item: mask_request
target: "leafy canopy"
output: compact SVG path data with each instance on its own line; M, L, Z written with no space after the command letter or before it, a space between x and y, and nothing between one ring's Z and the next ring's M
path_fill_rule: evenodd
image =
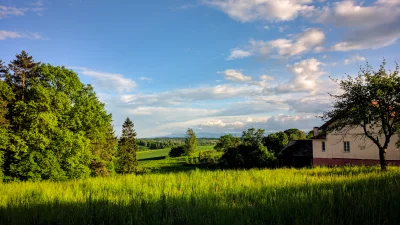
M85 177L92 175L106 175L113 172L112 155L117 146L111 123L111 115L106 112L104 104L99 101L92 87L81 83L76 73L66 68L37 62L23 50L7 67L0 61L0 166L6 179L39 180L45 179L58 180Z
M341 80L337 81L342 91L342 94L332 95L334 102L333 109L325 113L323 117L326 121L331 121L331 125L328 127L328 131L335 131L340 130L345 133L349 130L355 127L362 127L363 131L363 135L369 139L378 147L381 167L384 171L386 168L386 150L391 140L392 136L399 132L400 124L400 84L399 67L396 63L395 71L390 71L386 70L386 63L384 59L378 71L374 71L368 63L365 68L361 68L356 78L349 76Z

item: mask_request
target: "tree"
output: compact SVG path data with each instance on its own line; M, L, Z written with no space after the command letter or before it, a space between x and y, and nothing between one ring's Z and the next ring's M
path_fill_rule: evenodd
M288 144L289 140L286 134L286 133L282 132L273 133L264 138L263 141L264 146L266 146L268 150L272 152L276 155Z
M234 168L270 167L272 167L275 165L276 159L273 153L268 151L268 150L262 143L264 130L258 129L257 131L253 128L243 132L242 137L242 143L236 147L232 147L226 150L220 159L220 162L223 167Z
M349 130L356 127L362 127L364 133L360 137L369 139L377 146L380 160L381 169L386 171L386 151L392 136L399 132L400 126L400 84L399 67L396 63L395 71L386 71L386 61L384 59L379 70L375 72L367 62L366 68L361 67L357 77L348 76L337 82L344 93L336 95L331 94L334 100L333 110L324 113L323 118L328 121L332 122L327 131L341 131L346 133Z
M241 139L242 139L242 143L245 145L255 146L262 142L262 141L264 137L264 130L262 129L255 130L254 128L251 128L246 131L243 131Z
M314 137L314 131L312 130L308 132L306 138L308 139L312 139L310 138Z
M136 168L138 164L136 157L136 153L138 149L138 147L136 141L136 133L134 129L134 125L132 121L128 117L122 126L122 135L120 139L118 144L119 170L122 174L126 174L136 172Z
M232 136L232 134L226 134L228 135L224 135L219 138L218 142L214 147L215 150L221 152L225 151L230 148L235 147L237 147L240 143L240 139L241 138Z
M14 95L11 89L8 84L4 81L0 79L0 181L2 180L3 176L3 169L5 150L6 150L9 143L9 121L6 117L8 113L8 106L9 102L14 100ZM8 72L7 68L4 66L2 61L0 59L0 78L4 77Z
M114 154L117 144L109 131L111 124L112 116L105 111L104 104L99 101L92 87L81 83L76 73L63 67L34 63L33 58L23 51L7 68L1 62L0 71L0 123L5 125L0 128L0 154L4 155L2 159L4 175L12 179L29 180L39 180L46 179L57 180L86 177L90 175L102 175L96 172L103 166L108 172L113 169L110 155ZM94 160L98 166L92 166Z
M176 147L172 147L169 153L169 156L172 157L177 157L182 156L186 154L185 147L183 146L180 146Z
M292 129L288 129L284 131L287 135L289 139L289 141L296 140L306 140L307 138L305 132L302 131L296 128L290 128Z
M32 56L30 56L23 50L21 53L16 55L16 59L11 61L8 68L14 72L13 76L8 79L8 82L13 83L12 87L13 87L17 96L22 100L24 100L25 91L26 85L26 83L32 75L33 70L41 63L39 62L34 62Z
M185 147L186 155L188 155L194 152L197 146L197 139L194 131L190 128L189 128L186 133L185 142Z
M99 176L106 176L115 171L115 166L113 163L113 156L117 152L118 140L115 134L113 126L110 123L107 130L103 133L103 137L97 139L93 146L93 154L92 158L91 167L92 175Z

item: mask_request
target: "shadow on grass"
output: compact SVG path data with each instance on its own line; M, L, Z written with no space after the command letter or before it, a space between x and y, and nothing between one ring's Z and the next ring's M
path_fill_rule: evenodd
M189 224L193 225L222 224L236 225L241 224L311 224L344 225L361 224L365 225L374 224L400 224L400 175L390 177L377 177L354 181L327 183L279 188L251 188L235 191L235 187L222 193L217 191L211 191L205 195L182 195L182 197L163 196L157 200L151 201L147 199L133 199L126 203L117 203L112 200L105 200L97 201L89 199L83 203L67 203L55 201L46 203L25 202L19 202L20 206L8 205L0 208L0 224L34 224L38 225L47 224L83 224L87 225L130 224Z
M198 169L200 169L204 170L205 169L198 166L200 165L192 164L187 164L183 162L177 162L173 164L163 165L159 165L156 167L147 167L145 168L149 171L147 173L167 174L168 173L186 172L191 171Z
M166 156L158 156L156 157L146 158L142 159L138 159L139 163L141 161L149 161L158 160L162 160L166 158Z

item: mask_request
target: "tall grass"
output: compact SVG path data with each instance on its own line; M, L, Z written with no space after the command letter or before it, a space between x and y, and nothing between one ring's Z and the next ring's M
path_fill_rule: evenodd
M324 168L304 169L300 170L290 169L234 171L204 171L196 170L188 172L161 174L132 175L61 182L29 182L0 184L0 224L230 224L390 224L400 224L400 168L390 167L388 172L380 172L378 167L345 167L332 169Z

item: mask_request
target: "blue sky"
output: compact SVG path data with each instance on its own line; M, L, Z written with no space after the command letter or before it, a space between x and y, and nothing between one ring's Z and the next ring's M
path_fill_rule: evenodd
M77 72L84 83L91 83L102 101L106 103L107 110L113 114L115 128L119 134L124 118L129 117L134 121L139 137L159 136L184 133L188 126L201 133L237 133L250 127L263 128L267 133L295 127L305 130L321 125L322 121L316 116L329 109L331 101L327 93L337 93L337 88L328 77L340 78L346 74L354 75L366 61L377 67L384 56L392 68L394 61L399 61L400 13L400 0L353 1L293 0L233 0L163 1L62 0L52 1L0 0L0 59L7 62L24 49L38 61L65 66Z

